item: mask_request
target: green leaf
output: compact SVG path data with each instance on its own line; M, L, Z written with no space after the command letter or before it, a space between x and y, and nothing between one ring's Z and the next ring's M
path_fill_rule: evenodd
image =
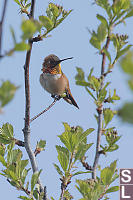
M88 82L84 81L76 81L77 86L78 85L87 87L88 86L89 88L90 84Z
M68 167L69 161L69 152L67 148L56 145L56 149L58 153L58 159L62 168L64 171L65 173Z
M107 152L111 152L115 151L120 147L116 144L112 144L114 145L110 146Z
M108 22L107 21L102 15L98 14L96 15L97 19L99 19L100 20L102 24L104 24L105 27L108 28Z
M124 17L127 18L132 17L133 15L133 7L132 9L128 11L126 16Z
M129 81L128 79L128 84L131 90L133 91L133 77L132 75Z
M101 84L99 80L99 79L94 76L91 76L90 81L90 83L94 89L94 90L98 92L101 86Z
M4 156L5 152L5 148L6 150L5 146L5 144L4 146L1 142L0 145L0 155L3 156Z
M19 1L20 0L14 0L17 4L21 6L21 5Z
M19 88L17 87L9 81L4 81L6 82L3 82L0 88L0 101L1 107L3 107L10 102L13 98L17 89Z
M131 45L127 45L126 47L119 51L118 51L117 55L117 59L126 53L128 53L126 52L130 50L129 49L133 46Z
M120 100L120 98L116 93L116 89L114 89L114 93L112 97L110 98L113 100Z
M39 199L39 193L37 189L36 188L33 192L33 195L35 198L37 200Z
M88 144L80 143L80 144L77 148L75 155L75 159L74 162L78 161L76 160L80 160L84 157L82 156L85 156L85 154L88 150L93 144L93 143Z
M25 196L20 196L17 198L25 200L34 200L31 198L29 198Z
M111 11L112 7L109 2L108 0L98 0L96 1L97 5L98 5L104 9L105 9L105 10L107 13L110 19L112 18L112 15Z
M32 20L24 20L22 23L21 28L23 32L22 39L24 40L32 38L32 37L35 33L37 30L37 28L35 24Z
M51 19L46 16L39 16L39 20L41 21L43 25L47 30L48 31L52 29L54 25Z
M75 77L75 80L78 81L84 81L85 80L84 75L84 73L82 69L78 67L76 67L76 69L78 73Z
M119 191L119 186L112 186L114 187L110 187L110 188L106 190L106 194L109 193L110 193L114 192Z
M133 51L130 51L121 59L120 64L121 67L124 72L130 75L133 75Z
M39 177L42 170L41 170L38 172L33 173L32 177L31 178L31 191L32 193L35 186L37 183Z
M56 19L59 15L60 14L59 11L58 7L53 3L49 3L49 5L46 11L48 18L52 20L51 21L55 22Z
M74 176L82 174L85 174L92 173L92 171L85 171L87 172L81 171L79 171L71 175Z
M7 164L3 156L1 154L0 157L0 161L2 164L2 165L6 167L7 165Z
M62 172L57 164L54 164L54 166L56 170L61 177L63 176L63 172Z
M102 23L101 23L98 28L97 33L97 37L100 42L103 42L105 39L107 35L107 31L106 26Z
M17 51L25 51L30 49L30 48L29 44L28 44L24 42L19 42L21 43L17 43L15 46L14 50Z
M100 175L101 179L101 180L105 186L108 185L110 185L112 177L112 173L110 168L108 167L104 168L101 172L101 177Z
M122 108L121 107L118 111L118 114L124 122L127 122L133 124L133 102L129 102L131 103L125 103Z
M105 87L101 90L100 91L98 96L98 100L101 104L105 99L107 94L107 89L106 91Z
M11 138L10 140L7 136L0 134L0 143L5 144L10 144L11 142Z
M65 131L70 131L71 129L71 128L68 124L68 123L63 122L64 127Z
M90 44L94 47L99 50L101 50L101 44L97 37L94 35L93 34L90 40Z
M92 98L96 101L97 100L90 90L86 87L85 88Z
M1 133L9 138L12 138L13 136L13 126L11 124L7 123L5 124L3 124Z
M44 140L39 140L41 141L37 142L36 149L40 149L38 150L43 151L46 149L44 149L46 145L46 141Z
M114 115L113 111L111 109L107 108L106 109L105 108L103 112L104 114L104 118L105 126L106 128L108 124L112 119Z

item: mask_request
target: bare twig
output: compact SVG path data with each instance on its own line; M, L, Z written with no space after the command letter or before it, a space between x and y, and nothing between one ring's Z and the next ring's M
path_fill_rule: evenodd
M57 101L57 99L53 99L55 100L51 103L53 104L51 104L44 110L35 116L30 120L30 123L36 119L40 116L47 111L53 106L54 106L54 105Z
M38 169L34 153L32 150L30 143L30 91L29 74L29 68L31 53L32 48L32 44L29 39L28 44L30 45L30 49L27 51L25 65L24 69L25 71L25 94L26 100L25 117L25 123L23 131L24 135L24 138L25 148L29 157L31 164L33 172L34 173L38 171ZM35 4L35 0L32 0L31 3L30 18L34 18L34 12ZM38 182L40 186L41 191L45 190L44 189L39 177Z
M96 179L96 171L99 159L100 153L99 154L100 150L101 140L102 131L102 127L103 113L103 104L97 109L98 113L98 124L97 139L96 151L93 167L92 178L95 179ZM101 54L103 55L102 60L101 72L102 80L101 85L101 89L103 88L104 84L104 79L105 67L106 55L105 53ZM109 45L110 39L110 37L108 36L106 41L105 48L107 50Z
M0 54L1 56L2 44L2 34L3 30L1 29L3 29L3 25L6 11L7 4L8 0L5 0L4 3L4 5L1 19L0 24Z

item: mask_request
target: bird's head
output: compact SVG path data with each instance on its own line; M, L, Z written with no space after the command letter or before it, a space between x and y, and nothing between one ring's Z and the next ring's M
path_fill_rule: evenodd
M43 63L43 67L42 70L44 73L57 74L61 74L61 67L60 63L63 61L74 58L72 57L71 57L63 59L60 60L56 55L52 54L46 57L45 58Z

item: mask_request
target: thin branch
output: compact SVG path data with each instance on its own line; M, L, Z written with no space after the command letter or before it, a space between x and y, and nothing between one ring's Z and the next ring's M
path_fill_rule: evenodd
M36 119L40 116L47 111L53 106L54 106L54 105L57 101L57 99L53 99L55 100L51 103L53 104L51 104L44 110L35 116L30 120L30 123Z
M13 138L13 140L14 140L16 145L23 147L25 147L25 145L23 141Z
M30 91L29 74L29 69L31 53L32 48L32 44L29 39L28 44L30 45L30 49L27 51L25 65L24 69L25 71L25 94L26 100L25 117L25 123L23 131L24 135L24 138L25 148L29 157L31 164L33 172L34 173L38 171L38 169L35 156L33 151L32 150L30 143ZM34 17L35 1L36 0L32 0L31 2L30 19ZM38 182L40 186L41 191L45 190L44 189L39 177Z
M92 178L95 179L96 179L96 171L100 155L100 149L101 141L102 129L103 113L103 104L101 104L101 106L97 109L98 113L98 124L97 139L96 151L93 167ZM104 85L104 81L105 67L106 55L105 53L101 54L103 55L102 59L101 72L102 80L101 85L101 89L102 89ZM108 36L106 41L105 48L107 50L109 45L110 39L110 37Z
M2 39L3 25L5 16L7 5L8 0L5 0L4 3L4 5L1 19L0 24L0 54L1 56L2 44Z
M61 191L60 200L61 200L65 199L63 198L64 196L65 191L66 187L63 183L62 181L61 186Z

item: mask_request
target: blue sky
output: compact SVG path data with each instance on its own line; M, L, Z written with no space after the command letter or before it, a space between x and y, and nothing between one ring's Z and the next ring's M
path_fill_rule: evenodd
M37 140L44 139L47 143L46 150L37 157L38 166L43 169L41 176L42 181L47 187L48 195L59 199L60 189L60 182L59 177L54 168L53 163L58 163L57 158L57 153L54 146L61 144L57 135L61 134L64 131L62 122L66 122L72 126L81 125L85 130L88 128L95 128L97 131L97 125L93 114L96 113L96 108L91 98L85 90L85 89L75 84L76 67L82 67L87 76L92 67L94 67L94 73L99 76L101 65L101 56L98 55L96 50L89 43L90 36L86 28L97 30L98 22L96 18L96 13L104 14L103 10L96 6L92 5L92 1L86 0L82 1L78 0L69 1L71 0L57 1L51 1L62 5L66 10L73 9L73 11L60 26L50 33L52 36L41 42L35 43L33 47L30 66L31 105L31 117L35 115L47 107L52 101L50 94L44 91L39 82L39 78L41 71L43 58L52 53L56 54L59 58L74 57L74 59L62 63L62 71L68 76L72 93L80 108L79 110L62 100L56 103L56 105L50 110L31 124L31 141L32 147L34 150ZM1 70L0 79L5 80L9 79L12 82L21 87L17 92L13 101L4 108L4 113L0 117L0 126L4 123L8 122L12 124L14 128L15 137L23 140L23 136L22 129L24 125L24 111L25 107L24 84L24 72L23 67L25 60L25 53L16 53L11 57L4 58L0 63ZM117 127L118 133L123 136L119 142L120 148L116 151L100 158L100 163L104 166L109 165L113 160L118 159L118 168L133 168L133 161L130 155L133 150L132 140L133 142L132 125L123 123L116 115L110 125ZM13 1L9 0L4 28L3 40L4 38L3 47L4 50L12 49L13 43L9 30L10 24L14 29L19 42L21 34L20 28L22 17L19 13L18 5ZM128 100L132 100L132 95L126 83L127 77L121 70L118 63L108 77L108 79L111 83L110 88L116 88L117 92L121 98L121 101L111 108L116 109ZM21 194L15 188L11 187L4 177L0 177L1 198L8 199L16 199ZM114 31L121 34L125 33L129 35L129 42L133 44L132 17L127 21L127 25L121 25ZM41 0L36 3L35 15L36 19L40 15L44 15L49 2L48 0ZM75 199L81 198L80 194L75 188L75 183L73 178L72 183L72 187L70 190ZM93 163L95 147L94 145L88 153L88 161L90 165ZM88 137L88 141L96 143L96 130L95 133ZM118 200L118 193L114 193L110 198L114 200ZM24 157L28 157L27 156L24 150ZM77 178L84 178L82 175ZM112 47L109 48L113 51Z

